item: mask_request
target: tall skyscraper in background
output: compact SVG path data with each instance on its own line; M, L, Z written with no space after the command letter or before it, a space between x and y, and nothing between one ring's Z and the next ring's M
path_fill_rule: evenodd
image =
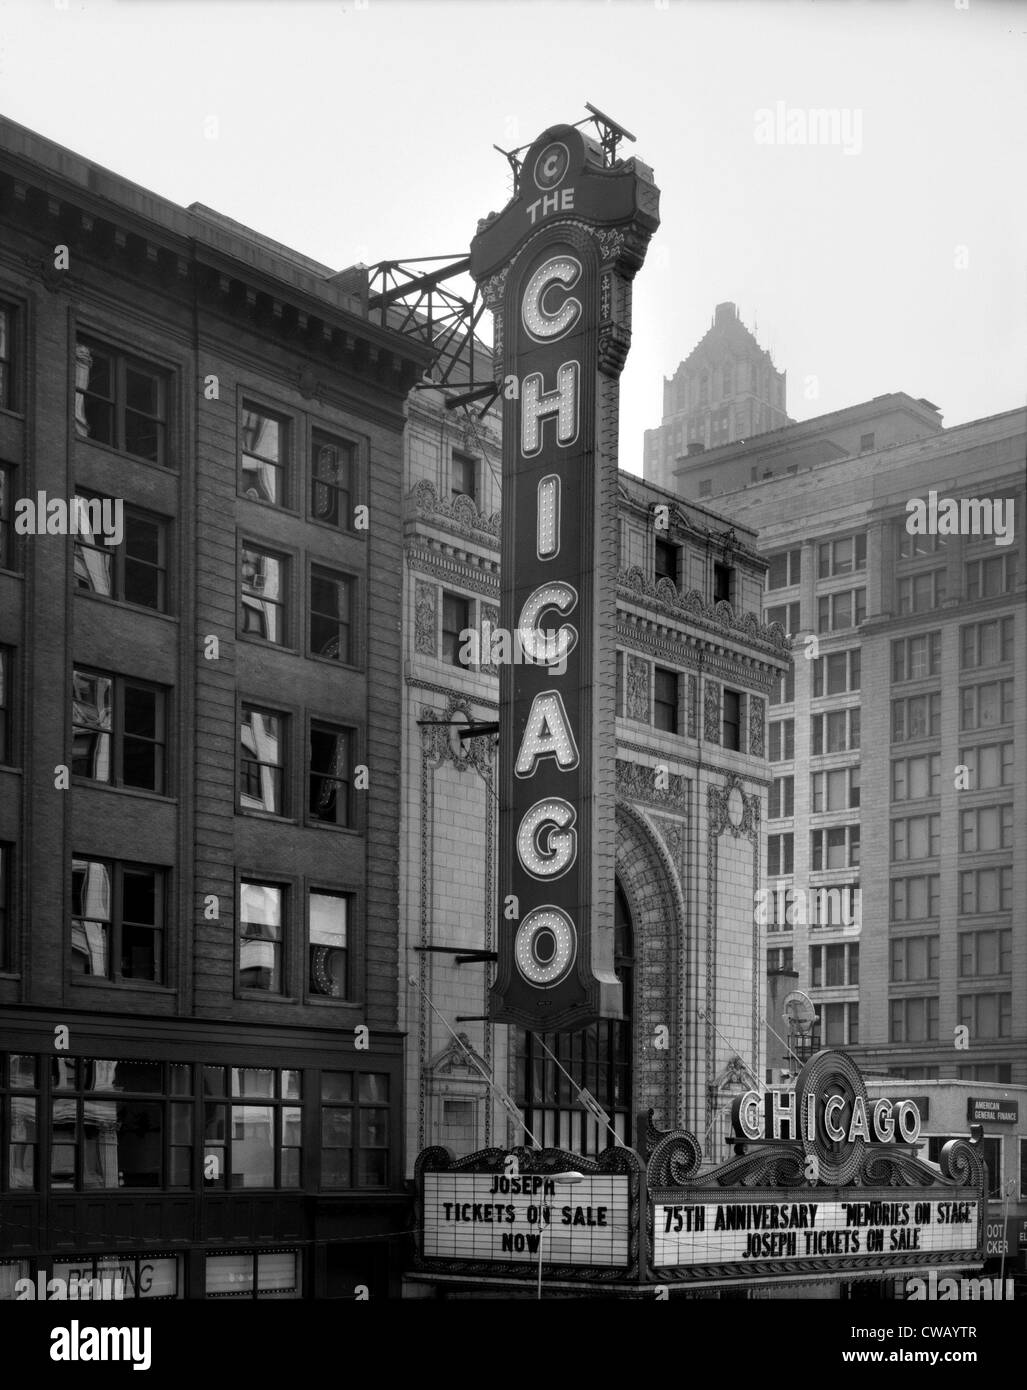
M786 374L776 369L770 355L742 322L734 302L717 304L711 327L671 377L664 379L663 419L659 428L645 431L644 478L658 485L673 488L674 469L679 459L790 424L786 409Z

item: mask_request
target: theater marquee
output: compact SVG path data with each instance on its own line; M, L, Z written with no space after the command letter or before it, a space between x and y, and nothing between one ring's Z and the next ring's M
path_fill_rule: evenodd
M424 1150L417 1160L419 1253L415 1263L421 1275L510 1284L534 1278L540 1257L547 1282L603 1286L619 1296L649 1296L788 1281L846 1282L933 1270L975 1270L983 1265L986 1211L983 1162L978 1147L963 1139L950 1139L941 1153L941 1174L914 1156L920 1118L914 1100L869 1100L861 1074L848 1054L823 1050L808 1061L791 1092L747 1093L736 1103L735 1155L717 1168L706 1167L697 1139L684 1131L659 1131L649 1115L638 1117L645 1154L615 1145L595 1159L554 1150L492 1148L460 1159L440 1147Z
M618 380L630 339L630 284L658 222L658 195L649 169L634 159L607 164L601 147L570 125L545 131L523 159L517 194L502 212L482 222L471 246L471 269L494 315L494 368L504 391L500 626L518 637L523 660L500 664L500 759L499 963L490 1006L492 1019L536 1029L570 1029L620 1014L620 992L613 968L615 793L615 647Z

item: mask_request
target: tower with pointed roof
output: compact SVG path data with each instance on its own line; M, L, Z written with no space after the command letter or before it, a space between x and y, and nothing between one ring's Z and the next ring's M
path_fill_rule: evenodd
M785 409L786 373L776 370L769 352L762 348L741 319L734 302L717 304L710 328L672 376L664 379L663 419L659 428L645 432L644 478L659 485L673 488L673 469L681 457L742 439L791 423Z

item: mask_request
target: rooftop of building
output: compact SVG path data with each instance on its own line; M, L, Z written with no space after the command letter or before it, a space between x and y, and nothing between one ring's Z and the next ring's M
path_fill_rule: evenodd
M903 391L881 394L867 401L758 434L746 439L703 450L681 459L675 471L677 476L700 468L704 471L732 460L745 458L755 453L767 458L777 453L792 452L805 442L830 435L839 430L869 423L884 414L899 411L922 423L926 432L937 433L943 429L939 408L925 398L914 398Z
M696 360L704 358L708 348L714 344L719 346L730 345L738 352L764 357L773 369L773 360L769 351L761 347L753 332L742 321L737 307L733 302L727 301L716 305L710 327L688 355L680 362L672 376L676 376Z

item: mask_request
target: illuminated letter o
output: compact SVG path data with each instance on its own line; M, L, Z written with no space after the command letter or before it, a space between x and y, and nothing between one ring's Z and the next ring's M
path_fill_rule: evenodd
M560 909L551 905L533 910L520 923L514 939L514 960L521 975L532 985L543 988L552 987L565 977L573 964L576 954L576 933L573 921Z

